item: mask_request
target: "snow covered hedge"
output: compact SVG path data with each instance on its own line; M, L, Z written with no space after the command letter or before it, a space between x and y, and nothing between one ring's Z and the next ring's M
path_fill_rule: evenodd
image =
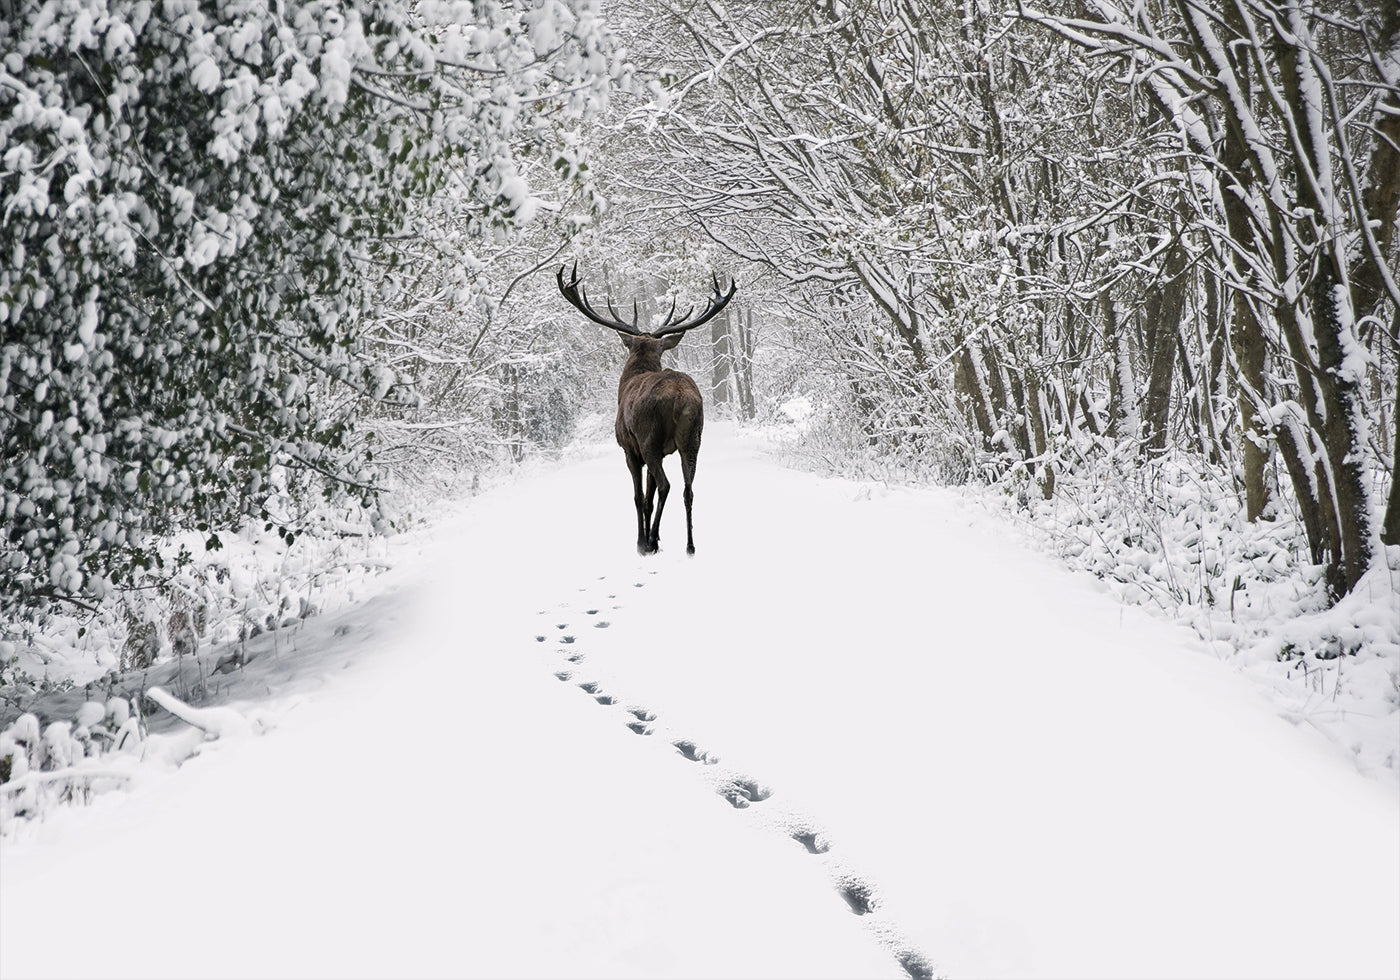
M36 816L53 803L84 799L95 791L121 783L130 777L129 761L140 755L144 734L140 715L132 700L114 696L105 702L89 701L82 704L73 721L53 721L42 727L37 715L25 712L0 732L0 826L13 827L15 817Z
M413 236L411 202L452 187L470 234L498 232L529 216L535 205L515 163L521 151L545 154L562 175L578 172L582 160L557 127L603 105L613 75L607 32L589 0L527 3L382 0L154 0L9 0L0 29L0 441L0 618L9 619L67 600L87 602L135 582L160 561L153 537L194 526L215 543L219 531L261 513L274 478L280 493L373 499L372 447L354 435L357 412L366 399L413 398L392 372L367 358L360 333L364 318L395 299L383 269L398 262L397 243Z

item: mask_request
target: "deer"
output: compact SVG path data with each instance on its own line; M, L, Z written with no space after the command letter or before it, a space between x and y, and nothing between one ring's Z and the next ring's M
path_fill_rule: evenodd
M686 332L707 322L724 309L738 290L733 279L727 292L722 291L718 278L712 274L713 292L701 314L689 319L693 305L677 319L675 300L662 324L649 332L639 328L636 301L631 323L624 322L608 300L609 317L601 314L590 305L575 262L568 282L562 265L555 276L562 296L588 319L616 331L628 352L618 384L618 408L615 426L616 440L623 450L632 479L638 531L637 552L644 556L659 551L659 528L670 485L662 467L663 458L673 452L680 454L686 515L687 555L695 555L692 517L693 483L703 430L703 402L699 388L688 374L662 367L661 355L677 346ZM644 495L642 477L644 465L648 476Z

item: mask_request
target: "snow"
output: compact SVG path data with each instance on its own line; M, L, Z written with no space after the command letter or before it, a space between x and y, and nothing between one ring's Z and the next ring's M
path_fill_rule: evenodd
M259 656L226 680L223 700L194 709L199 730L159 714L129 788L6 826L0 842L0 976L900 976L928 969L950 976L1394 976L1400 972L1400 803L1394 781L1358 773L1351 756L1311 728L1286 722L1250 679L1218 660L1192 632L1116 600L1100 583L1026 547L1009 523L948 489L895 489L779 468L756 440L710 422L695 482L696 557L684 555L681 495L671 495L658 557L638 558L628 476L616 447L594 445L462 504L420 531L394 539L375 595L260 638ZM94 911L82 884L98 876L115 884Z

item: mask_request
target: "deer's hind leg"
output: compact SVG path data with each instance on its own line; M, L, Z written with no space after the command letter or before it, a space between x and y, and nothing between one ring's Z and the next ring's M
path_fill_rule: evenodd
M687 537L687 554L691 555L695 553L692 516L693 498L692 487L701 444L704 421L702 407L697 399L695 414L688 419L689 423L678 442L678 448L681 461L684 488L683 497L686 513Z
M662 516L670 485L662 466L662 456L658 452L648 456L646 461L647 465L649 490L648 497L648 505L651 501L651 490L656 491L656 504L654 514L649 514L651 520L648 545L648 553L654 553L659 550L659 530Z
M637 517L638 530L637 547L639 554L649 554L648 526L650 515L650 486L645 496L643 492L642 475L643 460L641 455L625 450L626 461L631 475L634 489L634 501Z
M698 457L698 446L696 451L682 451L681 460L683 480L683 499L686 511L687 549L687 554L691 555L695 553L692 516L693 494L692 486Z

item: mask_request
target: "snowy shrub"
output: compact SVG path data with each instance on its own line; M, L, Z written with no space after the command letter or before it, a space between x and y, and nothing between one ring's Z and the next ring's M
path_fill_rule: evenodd
M116 591L92 611L59 612L6 636L7 665L0 669L0 700L22 706L45 694L83 684L116 682L121 675L192 657L291 626L344 602L346 594L388 568L381 556L386 544L356 510L339 513L323 505L306 518L314 531L289 540L255 525L227 535L218 551L204 551L195 533L153 543L168 556L186 550L188 558L152 588ZM227 669L242 662L233 653ZM10 712L0 707L0 725Z
M904 424L894 424L892 418L899 405L898 400L876 402L892 408L890 413L862 413L850 386L810 372L805 378L805 389L817 395L815 400L803 394L805 411L802 422L781 441L781 455L795 466L857 479L871 479L897 483L935 482L953 485L965 483L976 470L978 454L959 427L930 417L918 418L907 414ZM790 422L780 405L775 405L772 420L781 424Z
M145 738L140 716L132 702L115 696L104 703L92 701L82 703L72 721L56 720L43 726L35 713L22 714L0 733L0 834L13 828L16 818L37 817L54 804L86 799L93 793L117 786L127 778L127 769L113 763L114 758L138 756Z
M41 817L50 805L87 800L90 793L116 786L136 759L150 757L141 692L158 681L192 704L202 704L226 690L239 671L259 657L288 648L283 633L324 612L336 610L373 590L375 580L387 567L384 536L374 534L358 507L336 511L323 503L312 516L321 530L289 540L255 525L228 535L218 552L201 551L198 534L186 534L154 543L169 554L186 548L192 557L154 589L115 591L92 612L60 612L9 634L0 644L7 663L0 675L0 776L41 772L39 777L0 788L0 827L11 817ZM178 763L191 749L178 740L157 750L156 757Z

